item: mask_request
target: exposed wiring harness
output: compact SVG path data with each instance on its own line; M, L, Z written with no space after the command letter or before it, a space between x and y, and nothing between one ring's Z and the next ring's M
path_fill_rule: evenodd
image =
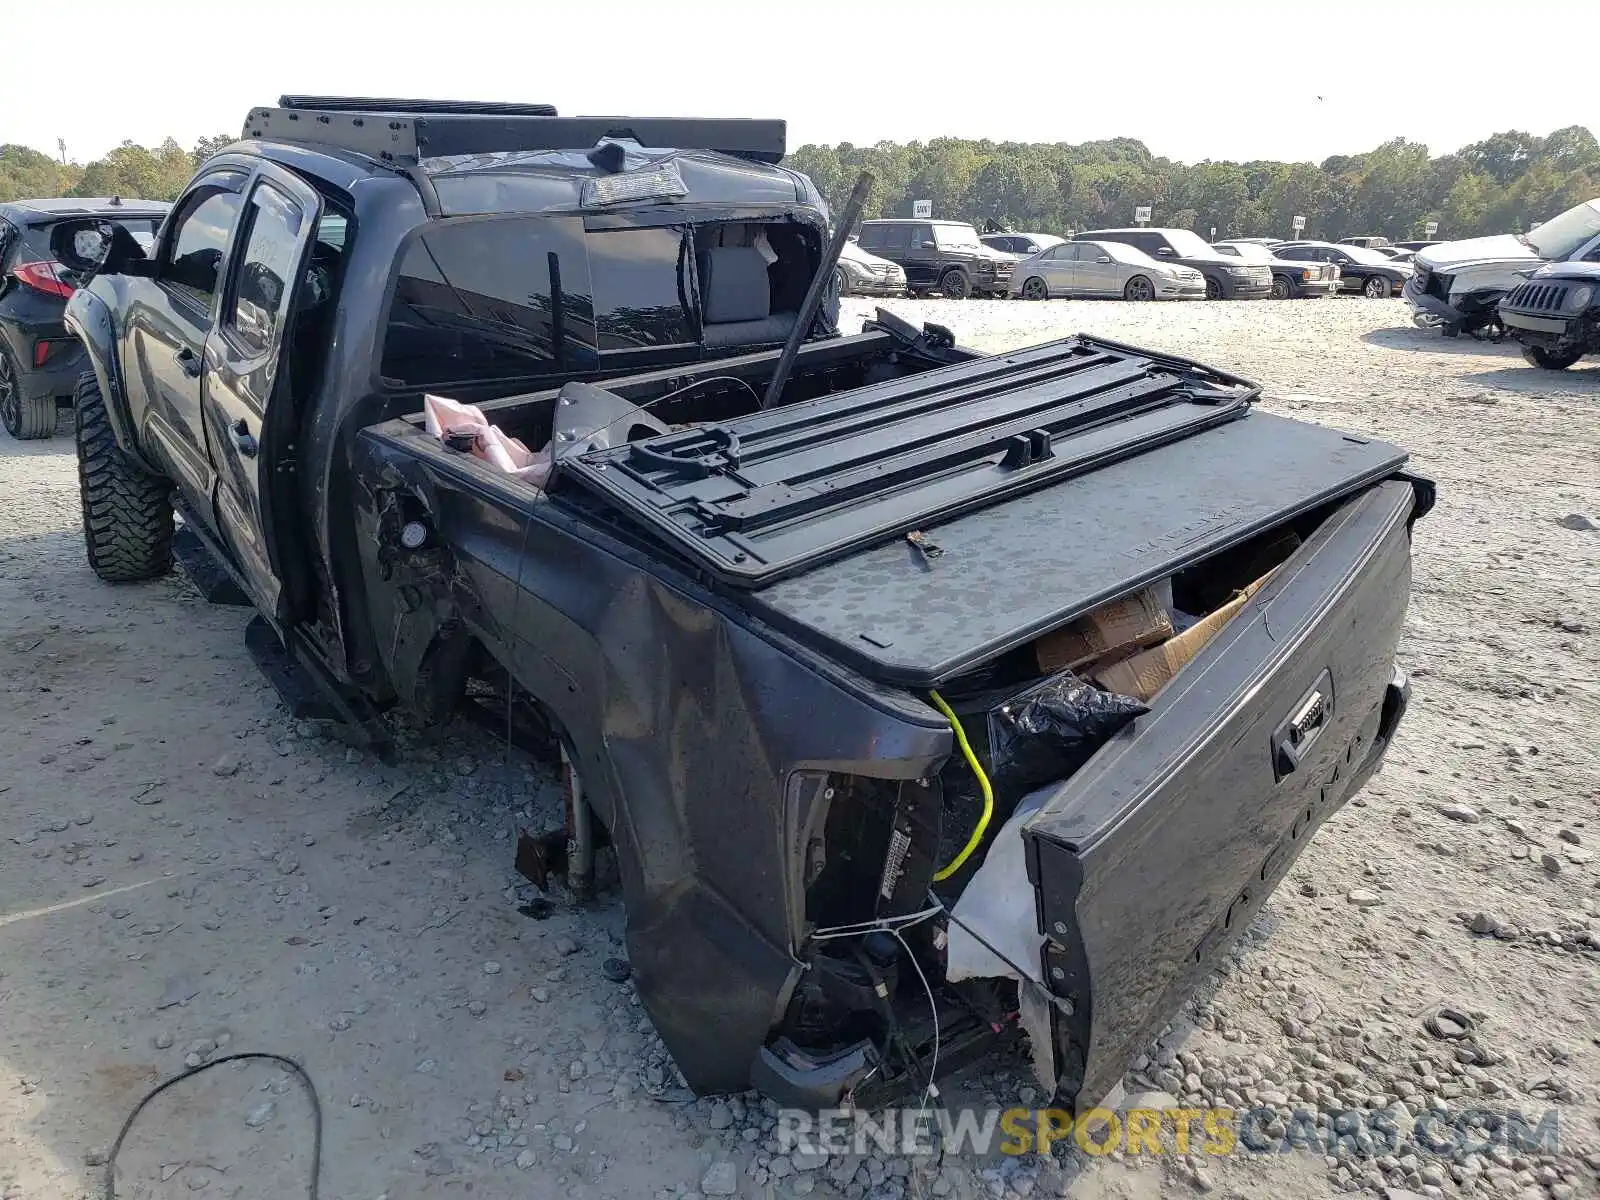
M982 812L966 844L950 863L933 875L934 882L944 881L960 869L979 846L988 829L994 810L994 796L991 784L956 714L936 690L929 693L933 704L947 719L964 758L976 777L983 799Z

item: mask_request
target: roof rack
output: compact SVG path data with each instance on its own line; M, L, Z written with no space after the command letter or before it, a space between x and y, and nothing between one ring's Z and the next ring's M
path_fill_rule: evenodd
M757 161L777 163L786 152L786 126L783 120L666 118L597 116L559 117L551 106L399 99L283 96L278 107L252 109L241 137L330 146L399 166L409 166L428 158L477 153L588 149L604 138L629 139L648 147L710 150Z
M279 108L301 110L382 113L487 115L556 117L558 113L553 104L414 99L379 97L341 97L284 95L278 99Z

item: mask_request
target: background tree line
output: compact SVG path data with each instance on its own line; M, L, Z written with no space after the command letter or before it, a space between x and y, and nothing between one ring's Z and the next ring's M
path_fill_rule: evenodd
M1153 225L1188 227L1203 236L1290 236L1293 215L1307 217L1305 236L1332 239L1359 234L1382 234L1394 240L1422 238L1426 221L1437 221L1441 240L1520 230L1600 194L1600 145L1587 127L1571 126L1541 137L1518 131L1501 132L1452 154L1431 158L1425 145L1396 138L1364 154L1330 157L1319 164L1264 161L1179 163L1153 155L1141 141L1125 138L1083 143L1024 143L939 139L924 143L800 147L785 163L812 176L836 208L842 204L860 170L871 170L877 179L868 216L909 216L912 199L931 199L935 216L1013 229L1054 233L1133 224L1135 206L1151 205Z
M1520 230L1600 193L1600 144L1587 128L1571 125L1542 138L1516 130L1497 134L1452 154L1431 158L1425 145L1397 138L1361 155L1329 157L1320 164L1263 161L1179 163L1153 155L1140 140L1124 138L1082 143L1022 143L942 139L904 144L801 146L786 162L812 176L835 207L842 205L859 170L871 170L878 180L866 215L909 215L911 199L931 199L935 215L1010 228L1053 232L1131 224L1136 205L1151 205L1155 224L1192 228L1204 236L1290 235L1293 214L1307 216L1306 236L1331 238L1376 232L1397 240L1423 237L1425 221L1438 221L1440 239ZM233 139L219 134L186 151L171 139L152 149L127 142L87 165L64 163L24 145L0 144L0 200L45 196L123 196L171 200L201 161Z
M173 138L152 149L126 141L103 157L84 165L72 162L64 163L34 149L19 144L0 144L0 201L41 197L117 195L147 199L172 200L204 159L236 139L223 135L201 139L192 150L185 151Z

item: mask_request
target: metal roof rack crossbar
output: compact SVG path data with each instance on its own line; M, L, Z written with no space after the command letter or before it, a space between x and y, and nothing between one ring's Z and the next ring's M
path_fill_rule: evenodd
M708 150L772 164L781 160L786 150L786 126L783 120L672 118L618 116L558 117L549 106L394 99L284 96L277 108L253 108L246 120L242 138L325 145L404 167L428 158L480 153L589 149L603 139L631 139L646 147Z

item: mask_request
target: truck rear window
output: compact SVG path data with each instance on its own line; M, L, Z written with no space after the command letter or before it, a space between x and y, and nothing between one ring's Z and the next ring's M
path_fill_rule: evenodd
M443 222L422 232L405 250L398 270L380 370L386 378L415 386L542 374L553 369L555 351L551 325L551 253L561 254L559 242L550 236L554 222L488 220Z
M691 343L698 339L694 320L685 303L687 296L686 229L679 227L653 227L589 233L587 243L593 288L593 307L601 352Z
M599 354L697 343L699 322L687 303L686 228L655 227L585 232L580 217L522 216L486 219L455 219L438 222L416 237L401 254L382 354L380 373L389 381L412 389L594 370Z

